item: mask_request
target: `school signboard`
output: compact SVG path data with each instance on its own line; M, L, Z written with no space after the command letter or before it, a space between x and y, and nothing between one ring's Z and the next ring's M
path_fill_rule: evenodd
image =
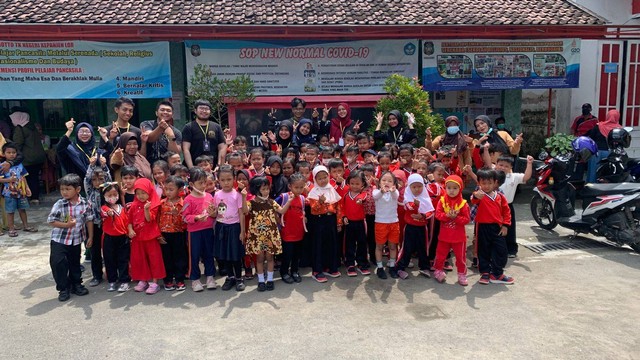
M422 41L423 75L423 85L426 90L437 91L526 89L565 88L576 88L579 84L580 56L580 39L558 39L554 40L428 40Z
M214 76L223 79L230 79L247 74L254 82L256 95L324 95L347 94L377 94L384 93L383 86L386 79L395 73L414 78L418 73L418 40L402 40L333 42L323 41L185 41L187 74L189 78L193 75L193 69L198 64L209 66Z
M91 99L127 97L134 98L155 98L172 97L171 84L169 46L168 42L133 43L123 44L83 41L29 42L0 40L0 99Z

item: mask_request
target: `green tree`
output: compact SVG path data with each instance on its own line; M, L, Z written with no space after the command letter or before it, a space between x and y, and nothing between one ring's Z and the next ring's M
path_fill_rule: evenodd
M444 124L441 115L432 112L428 92L424 91L418 79L414 77L413 79L398 74L394 74L385 80L384 91L389 94L379 100L376 107L376 112L382 112L385 116L385 120L381 129L385 132L388 127L386 116L390 111L396 109L402 113L409 112L414 114L416 122L414 126L418 137L417 147L423 146L426 129L430 127L434 136L444 133ZM372 134L377 124L373 121L369 129Z
M189 81L189 87L188 98L189 108L192 109L194 102L200 99L208 100L212 105L212 116L223 128L228 127L228 105L244 102L252 102L255 100L254 91L255 91L254 84L250 77L246 75L242 75L232 79L221 79L213 75L211 70L207 65L199 64L194 67L194 72Z

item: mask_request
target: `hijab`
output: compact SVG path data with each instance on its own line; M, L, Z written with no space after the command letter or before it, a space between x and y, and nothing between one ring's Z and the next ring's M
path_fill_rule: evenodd
M281 121L277 128L276 137L276 143L282 147L282 149L288 148L292 146L293 146L293 139L294 135L293 128L293 123L289 120L284 120L282 121ZM290 137L286 139L282 139L279 134L282 127L286 127L289 131Z
M242 170L238 170L236 174L236 180L235 182L236 186L236 190L239 192L238 186L237 175L241 173L245 176L247 180L251 180L251 176L248 170L244 169L240 169ZM249 189L247 188L247 201L250 201L255 198L255 195L254 195L249 192L248 191Z
M387 115L387 120L389 116L390 115L394 115L398 120L398 124L394 127L389 126L389 128L387 132L388 134L388 138L389 142L397 143L399 138L402 134L404 128L403 117L399 110L391 110Z
M424 180L421 175L414 173L409 176L407 185L405 190L404 203L405 204L412 202L416 199L420 201L419 210L418 208L419 213L424 214L434 211L431 199L424 184ZM422 192L417 196L413 195L413 194L409 186L415 183L421 183L423 186Z
M400 183L401 180L403 186L398 188L399 194L398 201L399 203L403 203L404 199L404 194L407 183L407 177L405 171L400 169L396 169L392 173Z
M606 116L606 120L598 123L599 130L604 137L607 138L612 129L623 127L619 124L620 116L619 111L615 110L609 110Z
M140 178L135 181L134 186L134 192L139 189L147 193L149 197L147 201L151 203L151 209L158 207L161 203L160 198L156 192L153 183L149 179L145 178ZM144 207L145 203L143 203L136 197L134 197L133 206L137 205L143 207Z
M504 153L509 153L509 149L507 145L500 135L499 136L499 131L493 128L491 121L489 117L485 115L478 115L474 121L474 126L477 121L481 121L488 125L489 129L487 133L482 135L488 135L488 142L495 147L497 152Z
M30 117L28 113L20 111L16 111L9 116L12 122L12 123L15 127L19 126L22 127L26 126L29 122L30 121Z
M270 194L271 198L275 199L280 195L288 191L288 182L282 172L282 168L283 160L278 156L272 156L267 159L266 166L269 167L275 163L279 164L281 169L280 174L275 176L269 175L271 179L271 187Z
M131 132L124 132L120 137L118 144L118 148L122 149L123 151L124 164L127 165L136 167L139 171L142 176L148 179L152 179L152 172L151 167L148 161L145 157L140 154L139 150L133 156L126 153L125 149L127 144L131 139L135 139L138 144L138 148L140 148L140 140L135 133Z
M312 121L309 119L303 118L299 123L297 128L296 129L296 135L295 133L296 139L296 144L299 146L303 144L315 144L315 140L314 140L312 135L313 125ZM310 126L310 130L309 134L305 135L303 135L300 131L301 127L305 124L307 124Z
M464 136L460 130L455 135L451 135L445 130L443 140L440 145L451 145L456 146L456 150L458 154L462 154L467 150L468 146ZM457 126L461 125L459 119L455 116L450 116L445 119L445 127L453 126L453 125L454 121Z
M308 194L307 198L311 199L318 200L320 196L325 195L325 204L331 204L336 203L341 200L341 197L330 183L330 181L328 181L326 186L322 187L319 186L316 180L318 173L323 172L327 173L329 175L328 169L324 166L320 165L315 167L312 172L314 184L314 186Z
M75 138L73 142L67 146L67 150L70 155L70 160L78 170L86 172L90 164L89 158L95 155L100 155L95 146L94 128L86 122L81 123L77 124L74 130ZM78 134L79 130L84 127L88 128L91 132L91 137L85 144L80 140Z
M334 138L337 144L339 139L343 138L345 130L351 126L353 122L351 118L351 109L348 104L343 102L338 104L338 106L342 106L346 109L347 113L345 117L341 118L339 116L335 118L331 119L330 138Z
M457 184L460 190L455 197L450 197L445 191L443 196L441 198L441 202L443 206L445 213L447 213L451 210L460 210L466 203L462 196L463 182L459 176L455 175L449 175L445 180L445 185L450 182Z

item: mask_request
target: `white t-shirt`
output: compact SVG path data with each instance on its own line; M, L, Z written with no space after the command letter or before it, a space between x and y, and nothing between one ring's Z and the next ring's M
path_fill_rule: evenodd
M384 193L378 189L373 189L372 195L375 201L375 223L395 223L399 221L398 216L397 209L398 205L397 200L399 196L399 193L397 189L392 192Z
M524 184L524 173L507 173L506 178L504 184L499 188L504 194L507 199L510 205L514 200L518 184Z

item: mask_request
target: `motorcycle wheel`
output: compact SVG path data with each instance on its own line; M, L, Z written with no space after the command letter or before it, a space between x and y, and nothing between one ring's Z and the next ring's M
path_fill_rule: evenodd
M629 244L632 249L637 253L640 253L640 243L632 243L634 244Z
M536 194L531 201L531 212L534 219L539 226L547 230L551 230L557 226L557 221L555 213L552 204L547 200Z

